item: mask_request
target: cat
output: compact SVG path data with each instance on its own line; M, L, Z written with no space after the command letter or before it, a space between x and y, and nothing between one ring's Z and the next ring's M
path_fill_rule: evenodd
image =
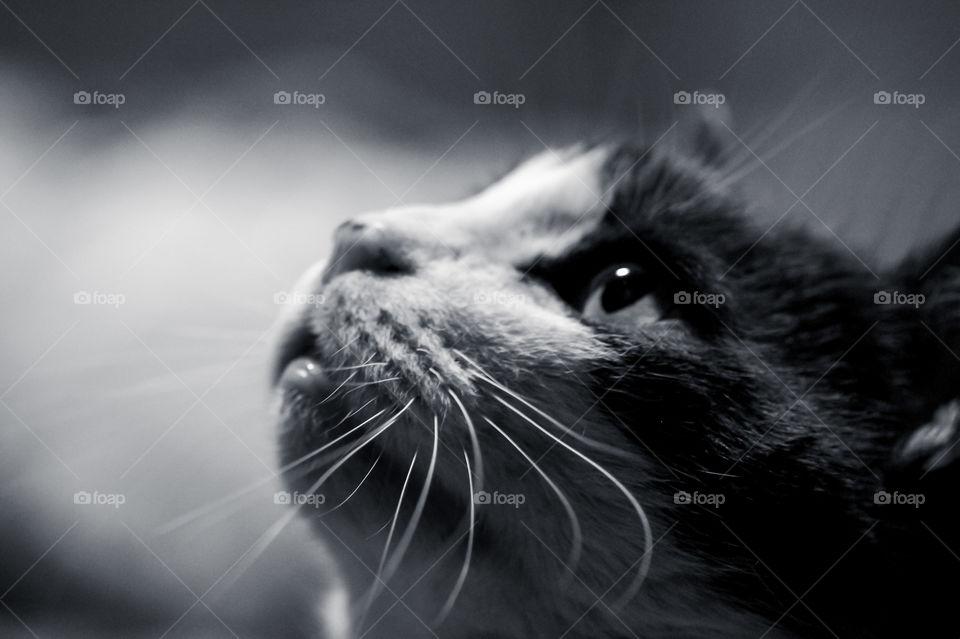
M292 502L338 557L352 597L323 606L338 637L677 637L946 636L960 631L952 606L960 564L954 552L960 533L952 513L957 470L960 260L959 233L880 274L872 272L845 245L798 228L761 226L722 184L724 154L708 135L698 145L677 153L633 141L580 146L535 156L477 194L454 204L410 207L363 215L337 228L334 255L305 274L297 287L300 304L287 312L273 375L280 399L278 437Z

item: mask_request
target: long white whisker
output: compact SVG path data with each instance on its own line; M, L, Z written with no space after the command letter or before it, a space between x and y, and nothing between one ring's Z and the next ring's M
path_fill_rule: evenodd
M816 80L814 79L807 83L793 98L786 109L782 110L777 116L770 120L760 123L741 134L743 140L750 140L751 148L758 149L765 144L772 135L776 134L803 103L804 99L810 95L815 88ZM725 166L731 171L751 160L753 156L747 148L738 148L736 155L726 159Z
M582 543L582 532L580 524L571 503L564 493L556 484L521 447L488 417L484 416L484 420L500 434L533 468L549 486L561 502L567 514L571 528L571 550L568 558L567 565L571 573L575 572L580 558Z
M392 381L400 380L400 377L395 376L387 378L363 382L358 382L354 384L350 384L350 390L343 394L345 395L349 394L349 393L364 387L373 386L385 383Z
M399 566L409 546L423 512L428 494L431 487L437 458L439 437L438 419L435 414L433 431L434 435L431 457L425 480L410 520L399 542L395 551L387 565L384 576L384 581L389 580Z
M357 335L347 342L331 354L331 358L337 355L346 349L357 341L360 337L360 335ZM369 358L372 359L372 356Z
M346 415L336 424L330 427L331 430L338 427L349 419L363 410L371 403L373 403L376 399L375 397L370 399L358 408L352 410Z
M254 548L244 557L241 563L242 568L231 577L229 584L234 583L262 554L276 538L280 533L298 514L302 504L298 504L292 508L277 522L271 528L258 542ZM330 477L352 457L372 442L394 424L406 408L404 408L380 426L364 441L359 444L335 463L316 480L305 493L309 495L315 494Z
M469 513L469 527L467 548L462 566L452 591L435 619L431 622L431 627L436 628L447 618L461 592L466 579L471 561L474 542L475 514L475 492L469 458L464 449L463 455L467 467Z
M743 162L741 167L730 167L729 171L721 177L717 184L718 187L723 188L731 184L738 182L763 166L763 163L769 162L791 147L796 141L806 137L825 122L835 117L844 105L840 105L840 107L832 109L799 130L784 138L774 148L761 154L761 161L751 162ZM749 151L744 150L747 159L753 158ZM753 148L758 148L752 142Z
M272 475L238 490L208 504L192 510L176 518L169 523L157 529L154 534L165 534L183 526L262 487L272 482L279 476L284 474L315 457L358 430L387 411L386 409L382 409L355 427L320 447L283 466Z
M329 368L323 368L324 372L336 372L360 369L381 366L385 366L389 364L386 362L374 362L372 363L365 363L357 365L341 367Z
M354 489L341 501L336 505L322 514L321 518L337 510L353 497L359 490L373 471L382 457L382 452L376 458L366 473Z
M393 517L390 522L390 527L374 580L365 598L363 613L357 625L358 631L362 628L374 602L384 583L382 577L390 547L406 491L419 451L415 451L402 486Z
M339 392L343 387L345 385L357 375L357 371L354 371L344 380L330 393L322 400L317 404L319 405L324 404Z
M617 600L617 605L621 606L634 596L641 586L648 572L652 554L652 534L649 522L644 510L630 491L604 467L574 448L530 418L524 413L498 397L496 399L555 442L584 461L607 478L626 498L636 513L641 523L644 534L644 551L637 576L622 596Z
M388 518L382 526L364 539L368 541L379 534L391 524L392 518Z
M568 426L563 424L528 401L517 393L500 383L482 369L478 364L458 350L456 352L466 361L473 366L479 374L481 379L529 408L567 434L584 444L604 453L619 457L631 458L636 456L628 452L585 436L574 431ZM496 397L499 401L503 402L502 398Z
M483 463L477 433L473 423L461 400L453 390L449 389L449 393L459 408L464 418L471 441L471 445L476 469L476 490L482 490L484 486L484 476Z
M281 475L285 473L299 465L304 463L343 439L355 432L361 429L387 411L387 409L381 409L381 410L341 435L328 442L319 448L285 465L278 470L277 474ZM395 415L388 419L388 423L393 423L409 406L412 402L412 400Z

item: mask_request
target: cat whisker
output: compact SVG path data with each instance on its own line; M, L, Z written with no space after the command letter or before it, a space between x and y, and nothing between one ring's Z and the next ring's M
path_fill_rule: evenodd
M283 466L272 475L252 483L211 503L184 514L158 529L155 534L165 534L177 529L224 506L233 502L274 481L277 477L285 474L319 455L332 446L362 428L367 424L385 413L387 409L382 409L369 418L348 431L320 447ZM411 404L412 400L401 410L401 414Z
M475 489L473 481L473 473L467 451L462 450L467 469L469 514L467 547L461 568L454 586L439 613L430 624L432 628L439 627L451 612L464 585L469 569L472 557L476 519Z
M438 453L439 436L438 418L435 414L433 422L433 443L431 457L424 483L409 522L385 570L384 581L388 580L396 572L408 549L423 513L427 497L431 487Z
M270 527L267 532L244 557L240 563L241 569L230 578L227 588L232 584L259 558L286 527L299 513L302 504L298 504L293 507L282 517ZM334 473L355 455L380 436L394 424L406 408L404 408L371 433L369 437L357 445L349 452L342 457L327 470L307 489L306 494L311 495L315 494Z
M350 391L348 393L363 387L373 386L393 381L396 381L402 378L398 376L364 382L359 382L347 385L350 386ZM346 395L347 393L343 394Z
M320 517L324 517L340 508L350 500L360 489L376 467L382 456L382 452L376 458L366 473L354 489L341 501L335 506L321 514Z
M348 389L342 395L344 398L354 392L363 388L366 388L381 385L389 382L401 380L401 377L391 377L387 378L365 382L359 382L350 384Z
M388 411L382 408L381 410L341 435L328 442L319 448L293 461L286 464L278 470L277 474L282 475L302 464L305 463L334 444L342 440L357 431L363 428L369 423ZM388 425L394 423L409 407L414 400L411 400L394 415L387 420Z
M484 477L483 462L476 429L466 409L458 395L451 388L447 391L451 396L461 412L468 430L476 469L476 490L483 490L484 482Z
M592 459L571 446L529 417L524 413L498 397L495 398L556 443L579 458L599 472L621 492L628 501L640 520L644 535L644 552L641 556L638 574L628 588L618 600L616 606L622 606L632 598L639 590L649 571L649 567L652 555L652 533L648 519L644 510L631 492L605 468Z
M512 390L497 381L485 371L475 362L460 351L455 349L456 353L479 373L479 378L535 412L565 433L570 435L582 443L604 453L618 457L635 458L635 454L603 443L576 432L540 409ZM495 396L498 401L505 403L502 398Z
M797 141L806 137L813 131L835 116L846 104L841 105L825 113L806 126L785 138L772 149L762 154L761 158L763 162L769 162L788 149ZM717 186L723 188L743 179L763 166L760 161L751 162L747 161L740 163L739 167L733 166L719 179ZM746 152L749 160L753 156Z
M340 367L330 368L324 368L324 372L336 372L361 369L380 366L384 366L388 365L388 362L375 362L371 363L365 363L357 365L351 366Z
M571 529L571 550L566 564L571 573L575 573L580 557L583 542L582 531L578 518L569 500L565 494L556 484L528 454L510 437L488 417L484 416L484 420L495 430L522 456L550 487L562 504L570 523Z
M750 148L759 149L773 135L782 127L797 110L805 98L811 95L816 85L816 78L808 82L776 117L765 123L761 122L756 126L749 129L742 134L741 139L750 140ZM730 172L736 169L753 158L752 153L741 145L736 145L737 152L726 159L724 163Z
M338 423L334 425L330 428L331 430L335 429L354 416L359 413L366 408L369 404L374 402L376 399L375 397L370 399L358 408L352 410L345 415Z
M375 600L385 583L382 577L387 558L405 494L419 451L418 449L413 455L397 501L393 517L390 521L390 527L378 566L374 581L364 599L363 612L357 624L358 632L363 626Z
M323 399L316 404L317 406L324 404L332 398L347 384L358 374L358 371L354 371Z
M365 541L368 541L373 538L377 536L390 525L392 518L388 518L382 526L372 533L365 538Z
M154 530L151 535L158 536L169 534L200 520L205 520L204 527L208 527L223 521L232 515L245 508L247 503L243 498L251 498L259 489L276 482L279 475L275 473L241 488L212 502L193 509ZM294 469L285 476L289 479L298 478L310 473L316 465L321 467L340 458L353 445L352 443L341 446L330 451L325 455L316 458L314 466Z
M365 610L364 618L369 611L375 598L397 570L411 544L415 532L421 518L432 483L436 463L439 444L439 434L438 419L435 414L433 432L434 436L431 457L424 482L409 521L390 559L384 564L384 560L391 540L389 535L378 571L378 576ZM402 491L395 517L399 514L400 505L407 482L410 476L409 472ZM414 466L412 461L410 471ZM395 530L392 526L391 533Z

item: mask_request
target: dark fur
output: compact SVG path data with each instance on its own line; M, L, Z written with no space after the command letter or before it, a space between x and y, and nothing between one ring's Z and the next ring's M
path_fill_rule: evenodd
M927 450L906 449L903 444L956 395L960 330L955 327L960 282L956 236L877 277L835 240L795 228L767 230L752 223L742 204L714 186L720 180L707 164L624 145L608 158L605 180L616 189L611 209L593 233L564 255L516 265L533 287L547 287L578 313L592 277L613 263L638 262L657 275L664 306L678 290L722 293L727 301L718 307L676 306L686 332L683 339L649 330L625 331L597 324L592 328L621 355L619 361L599 363L590 380L600 411L635 442L635 453L651 461L640 480L621 469L621 480L640 489L645 506L654 508L655 538L671 525L680 552L695 559L688 576L699 592L720 594L731 608L761 616L781 630L801 636L951 636L960 631L952 605L960 563L945 546L958 546L960 532L952 515L957 472L950 441ZM677 490L724 494L727 500L721 508L663 506ZM324 441L322 429L304 443L302 426L285 420L284 443L287 460ZM923 493L927 501L920 507L874 504L877 490ZM919 307L874 304L874 294L882 290L924 294L927 302ZM438 507L427 534L438 541L453 534L456 524ZM403 468L394 467L375 484L392 496ZM623 629L614 625L577 629L584 636L619 636ZM480 532L476 556L482 557L492 542ZM703 636L692 619L690 636Z
M897 444L931 419L936 409L957 396L958 362L958 291L956 235L878 279L835 240L816 237L800 229L775 230L753 245L766 229L748 224L737 201L711 191L710 170L660 156L634 165L644 150L627 146L612 157L608 170L613 180L628 172L601 231L574 254L536 269L539 276L568 292L592 254L608 261L639 261L669 282L664 293L695 290L725 293L726 303L718 307L680 307L697 338L687 343L659 342L650 335L609 335L610 342L624 348L623 370L597 370L596 391L606 409L661 460L662 491L693 490L727 495L723 507L682 511L677 531L688 547L707 562L729 566L717 588L776 619L809 590L781 624L799 626L807 636L947 636L960 630L951 605L960 564L934 535L953 548L959 540L954 508L957 469L948 465L928 474L896 457ZM874 505L873 494L879 489L925 494L923 507ZM924 293L927 302L920 307L874 304L873 295L880 290Z

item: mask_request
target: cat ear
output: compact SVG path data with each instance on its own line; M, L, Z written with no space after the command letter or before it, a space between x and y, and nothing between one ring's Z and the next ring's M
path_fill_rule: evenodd
M939 474L949 470L956 473L960 468L960 419L960 401L955 399L940 407L934 414L931 421L907 434L896 446L891 462L891 472L907 481L923 479L928 475Z
M736 141L730 130L733 126L732 121L732 112L725 100L722 104L716 104L716 99L713 104L684 104L680 122L680 128L684 150L709 168L720 168L729 157ZM722 94L710 94L716 96Z
M941 403L953 398L960 398L960 334L960 226L932 246L921 250L905 260L897 269L888 289L876 294L884 297L883 303L893 303L892 294L904 294L909 306L903 308L901 319L908 322L916 331L909 350L904 353L915 363L916 371L913 376L913 382L918 391L934 402Z
M892 521L898 521L905 524L918 519L948 545L953 546L960 542L960 524L956 516L956 491L960 481L960 400L955 399L948 402L935 411L929 422L907 433L896 446L887 466L883 468L882 488L874 494L873 501L877 506L876 515ZM891 504L902 506L890 509Z
M944 234L943 239L930 246L918 251L907 257L899 267L901 280L914 282L926 288L941 286L960 287L960 225Z

